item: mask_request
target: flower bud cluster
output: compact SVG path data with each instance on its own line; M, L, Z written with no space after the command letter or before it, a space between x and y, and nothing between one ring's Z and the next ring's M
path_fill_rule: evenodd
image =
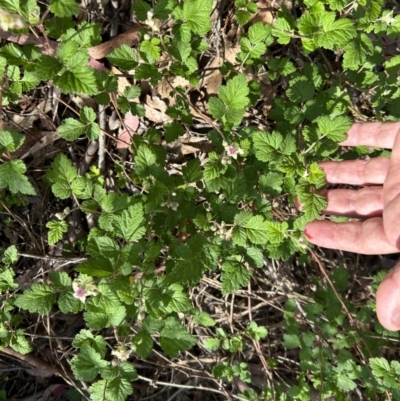
M145 22L152 30L154 32L159 32L159 29L154 20L154 14L151 10L147 12L147 18Z

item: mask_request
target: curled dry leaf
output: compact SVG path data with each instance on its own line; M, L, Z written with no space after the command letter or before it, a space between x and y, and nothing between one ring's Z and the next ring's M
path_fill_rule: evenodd
M157 96L146 96L146 103L144 104L145 112L145 116L151 121L157 124L162 124L168 122L172 120L170 117L165 114L167 107L166 103Z

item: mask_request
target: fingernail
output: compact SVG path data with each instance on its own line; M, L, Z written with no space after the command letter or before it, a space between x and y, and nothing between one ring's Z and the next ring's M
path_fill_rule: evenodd
M396 312L398 313L395 313L391 320L393 324L394 325L398 327L400 330L400 312Z

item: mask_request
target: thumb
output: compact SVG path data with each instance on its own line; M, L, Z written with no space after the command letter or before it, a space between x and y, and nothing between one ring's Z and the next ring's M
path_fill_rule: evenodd
M400 330L400 262L383 280L379 286L376 296L377 312L378 319L384 328L391 331L395 331Z

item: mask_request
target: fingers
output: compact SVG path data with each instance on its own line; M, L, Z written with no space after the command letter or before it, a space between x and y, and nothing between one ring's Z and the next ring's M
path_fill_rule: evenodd
M367 217L382 216L383 206L383 191L382 187L366 187L359 190L354 190L338 189L326 191L323 195L326 197L328 203L327 208L322 212L325 214L337 215L351 217Z
M390 159L386 158L376 158L368 160L357 160L334 162L323 162L319 163L319 167L325 172L327 182L331 184L338 184L359 185L361 186L366 185L383 184L388 173L390 165Z
M383 219L380 217L374 217L362 222L357 222L337 223L329 221L315 221L308 223L305 227L304 233L307 239L312 243L318 246L333 249L337 249L345 251L369 255L380 254L387 254L399 252L399 248L391 244L386 237L383 225Z
M384 195L384 211L383 216L386 235L390 242L398 246L400 245L400 189L400 134L396 139L393 148L388 173L383 187Z
M366 146L383 148L392 149L397 135L400 131L400 122L372 122L368 123L354 123L347 134L349 137L344 141L339 144L345 146Z
M388 330L395 331L400 330L400 264L398 264L384 279L378 288L376 296L377 314L379 322Z

